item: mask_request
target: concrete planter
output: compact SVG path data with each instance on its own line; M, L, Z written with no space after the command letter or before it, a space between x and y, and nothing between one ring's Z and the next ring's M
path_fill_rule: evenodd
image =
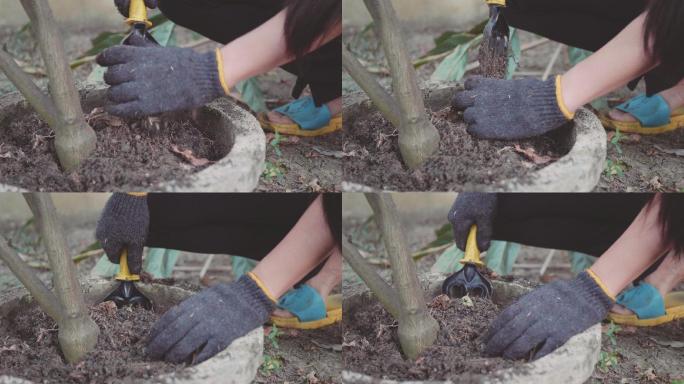
M181 372L164 374L143 382L169 384L212 384L216 383L235 384L248 384L252 382L262 361L263 349L263 329L259 327L246 335L236 340L227 348L213 357L197 365L187 367ZM136 285L153 303L158 310L165 311L194 293L177 287L158 284L144 284L140 283ZM87 303L91 305L101 302L116 286L119 282L106 280L93 279L85 283L83 287ZM31 298L24 289L20 289L10 294L0 297L0 316L5 316L20 306L29 305ZM0 375L0 384L32 384L33 382L19 378Z
M145 190L165 192L250 192L255 189L265 166L265 135L260 125L254 116L236 105L225 100L221 99L200 109L197 117L198 127L206 136L214 140L219 149L225 156L210 166L179 181L172 180L152 186ZM0 97L0 123L8 116L16 115L18 111L30 111L31 108L20 93L14 92ZM87 87L80 90L83 108L86 113L105 103L105 89ZM0 192L9 191L24 191L21 187L0 183Z
M563 147L567 149L567 154L555 162L524 177L502 180L490 185L481 185L470 188L475 191L498 192L591 192L597 184L605 165L607 147L605 130L596 116L586 109L581 109L577 113L570 129L565 130L561 138ZM454 93L463 88L456 83L428 84L423 90L425 97L426 105L433 110L438 110L449 106ZM364 93L358 93L344 97L344 114L347 121L351 121L357 116L364 116L376 109ZM345 181L341 184L344 191L353 192L363 192L378 191L378 188Z
M481 384L523 384L546 383L583 384L592 375L595 365L599 359L601 344L601 326L597 324L570 339L562 346L552 353L533 362L526 363L512 368L500 370L488 375L477 375L469 374L467 381L457 383ZM342 376L343 384L456 384L451 381L399 381L376 378L344 369ZM494 294L492 300L498 304L505 306L517 299L531 289L518 284L499 281L493 281ZM345 287L344 296L345 311L369 300L374 300L373 296L363 284L349 288ZM437 295L441 293L441 284L447 276L442 274L429 273L421 277L423 288L432 294Z

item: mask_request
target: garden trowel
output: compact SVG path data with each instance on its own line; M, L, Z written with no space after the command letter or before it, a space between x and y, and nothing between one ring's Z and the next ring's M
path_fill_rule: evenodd
M127 261L127 252L125 249L120 256L120 268L119 272L115 277L116 280L121 282L117 289L108 295L103 301L114 301L118 308L119 307L130 305L138 305L151 310L151 301L146 297L135 287L134 282L140 280L139 275L130 273Z
M127 24L131 26L131 32L123 39L122 44L125 45L146 46L151 45L160 45L148 31L148 30L152 25L147 16L147 9L144 0L131 0L129 8L129 16L126 21Z
M459 262L464 265L462 269L448 277L442 284L442 293L454 298L459 298L468 295L489 298L492 293L492 286L490 281L480 273L479 269L484 268L484 264L480 258L480 252L478 248L476 240L477 226L473 225L470 229L467 239L464 258Z

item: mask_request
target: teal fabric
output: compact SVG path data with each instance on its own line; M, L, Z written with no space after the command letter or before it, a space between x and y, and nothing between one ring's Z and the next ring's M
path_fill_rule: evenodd
M256 266L257 262L253 260L244 257L238 256L231 256L231 264L233 275L236 280L243 275L250 271Z
M143 261L143 271L152 275L155 279L171 277L180 252L177 250L158 248L149 248L148 252ZM103 277L112 277L119 272L119 265L110 262L104 254L96 264L91 271L91 275Z
M596 257L586 254L579 252L570 252L569 256L571 263L571 269L572 273L576 275L591 267L596 260Z
M327 312L325 302L317 291L307 284L302 284L297 288L292 290L287 293L279 300L278 305L281 308L288 311L295 316L302 322L314 321L322 319L327 316Z
M303 130L315 130L326 126L331 120L331 113L327 105L323 105L320 107L316 107L313 98L309 96L303 97L274 110L288 117L300 126Z
M483 259L488 268L500 275L511 275L513 266L519 254L520 248L520 244L509 242L492 240L489 249ZM464 257L464 253L454 244L445 250L437 259L431 268L431 272L440 273L452 273L459 270L464 266L459 261Z
M625 307L635 313L639 319L649 319L658 317L666 314L665 305L663 298L658 290L653 286L647 283L642 282L637 285L625 291L618 296L616 303Z
M633 116L645 127L656 127L668 124L670 121L671 115L671 111L669 106L662 96L657 94L649 97L643 94L633 98L622 104L616 106L616 109L628 113Z

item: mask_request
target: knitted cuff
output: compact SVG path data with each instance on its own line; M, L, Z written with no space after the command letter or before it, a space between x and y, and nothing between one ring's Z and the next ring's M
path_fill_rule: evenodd
M223 70L223 66L219 64L220 56L216 50L212 52L208 52L197 56L197 61L194 62L195 68L192 78L193 85L199 89L202 94L211 96L212 99L228 95L226 91L227 86L224 88L225 81L222 75Z
M534 88L529 96L530 102L539 113L539 123L542 125L549 125L556 126L564 121L572 119L562 111L558 101L559 88L557 86L557 79L550 78L542 83L540 86Z
M615 303L615 298L608 293L607 289L601 280L589 269L579 274L576 279L577 285L577 289L582 292L584 296L590 299L601 306L604 310L608 311Z
M562 113L568 120L573 120L575 113L570 112L565 103L562 93L562 84L561 77L559 74L555 79L555 89L556 99L559 108Z
M118 216L129 217L135 217L140 214L141 209L147 211L147 199L146 194L141 195L132 193L117 193L119 192L113 194L107 203L107 205L111 207L111 212Z
M254 280L255 276L253 273L250 272L240 277L236 283L240 288L243 294L251 303L255 303L259 308L253 308L263 310L266 316L270 315L275 308L275 301L270 296L262 285L261 281Z

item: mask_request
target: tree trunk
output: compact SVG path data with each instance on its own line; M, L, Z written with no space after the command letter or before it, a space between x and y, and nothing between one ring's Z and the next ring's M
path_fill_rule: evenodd
M439 326L436 320L430 316L427 310L424 294L419 282L417 272L406 242L406 237L395 205L390 194L386 193L376 194L367 192L366 197L374 213L376 222L381 230L384 244L391 262L393 284L399 295L401 306L401 312L398 321L398 336L403 351L409 359L414 359L426 348L432 345L436 339Z
M53 280L57 296L62 308L62 319L58 321L59 329L58 339L62 350L68 362L74 362L79 360L95 347L99 333L99 328L89 316L82 291L76 276L76 269L69 253L56 210L49 195L45 193L23 194L37 222L44 243L47 250L49 262L53 273Z
M398 18L390 0L364 0L367 8L378 27L382 43L392 76L394 92L399 102L402 115L401 123L398 128L399 132L399 145L402 156L407 166L413 169L417 168L437 152L440 138L437 130L427 117L423 96L418 84L416 73L404 42L403 34L400 27Z
M70 67L66 58L61 37L48 2L44 0L21 0L21 3L30 19L33 32L38 42L49 79L49 90L56 108L61 116L60 123L52 127L55 131L55 147L61 165L67 172L74 169L96 149L96 136L94 130L86 123L80 103L80 99Z

